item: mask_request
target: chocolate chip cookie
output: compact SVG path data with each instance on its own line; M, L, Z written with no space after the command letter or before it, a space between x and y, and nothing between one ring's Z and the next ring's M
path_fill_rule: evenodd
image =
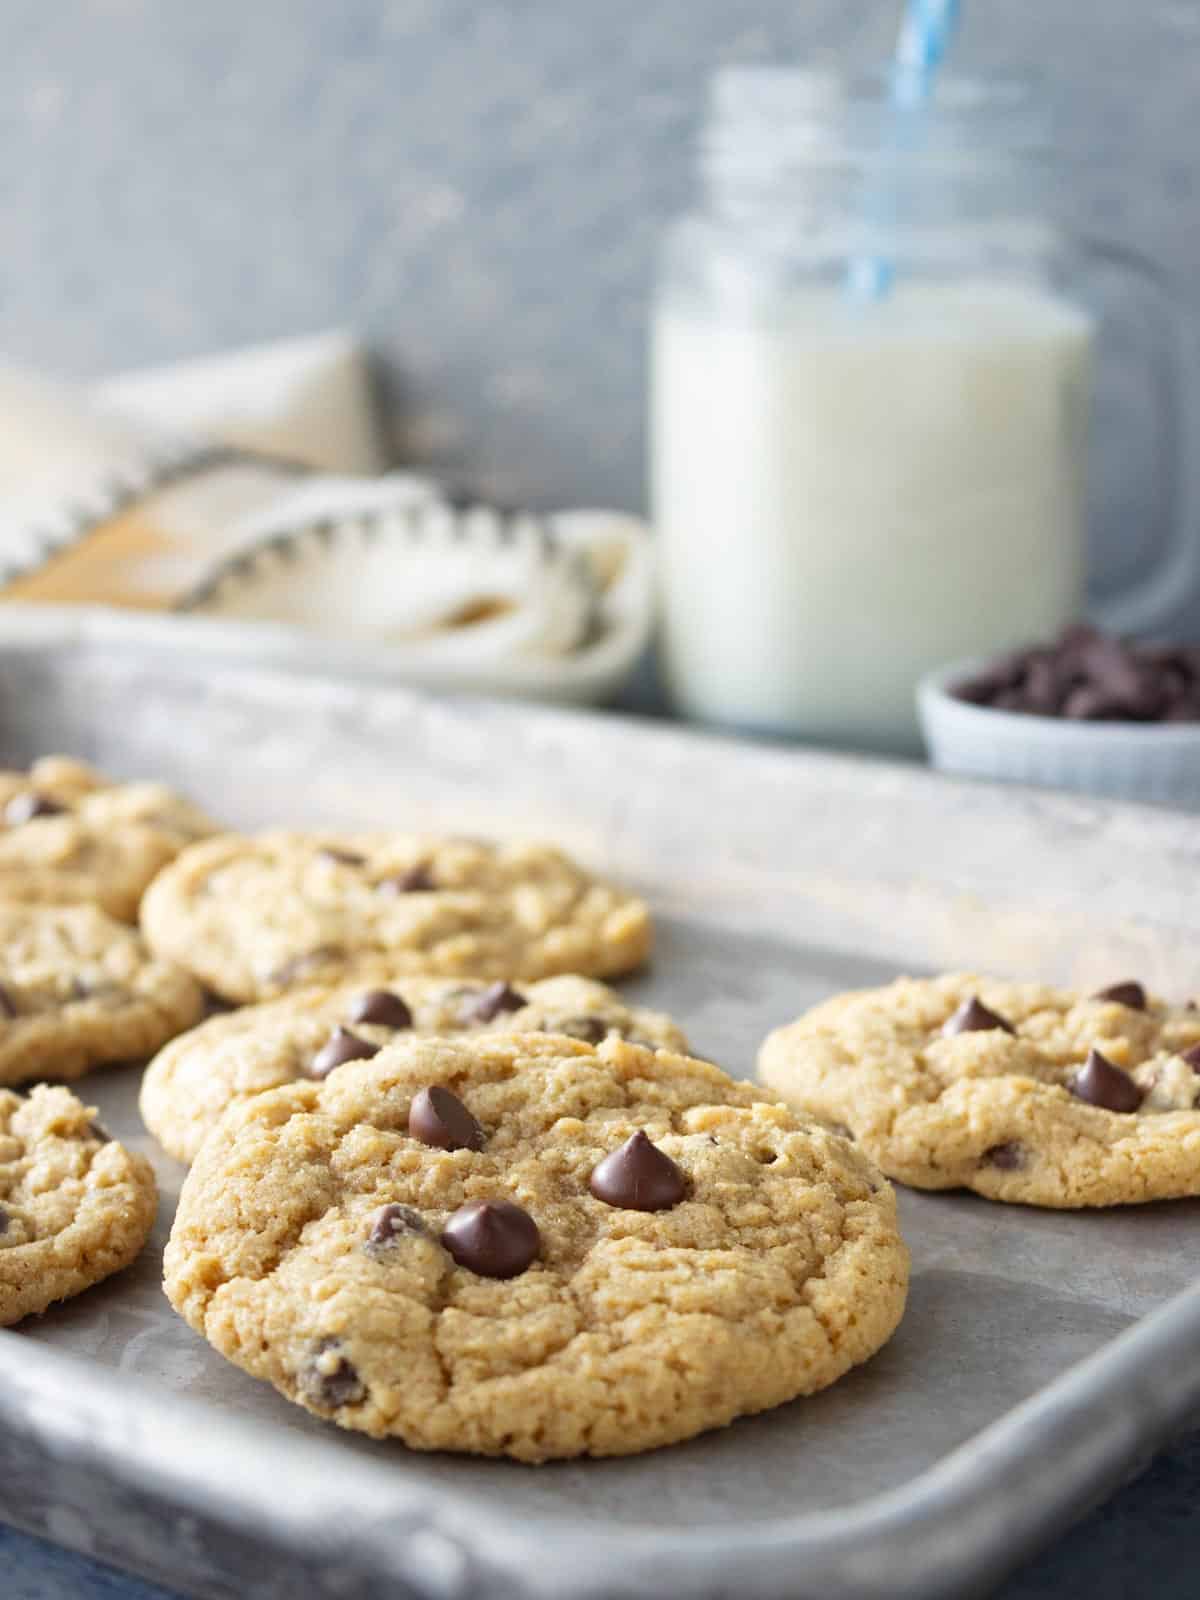
M92 903L123 921L135 922L141 896L150 880L187 845L214 832L214 825L197 809L161 783L116 783L82 762L59 756L40 759L26 772L0 771L0 899L45 903Z
M373 1057L382 1046L411 1033L448 1035L482 1029L509 1032L548 1031L598 1043L611 1033L651 1047L680 1051L688 1048L683 1032L666 1016L625 1005L613 991L592 980L564 975L518 986L497 981L402 977L371 989L354 984L306 990L213 1018L166 1045L145 1072L139 1106L146 1126L168 1153L185 1162L193 1160L206 1134L230 1104L301 1078L321 1078L348 1061Z
M891 1188L851 1144L702 1062L609 1038L597 1046L555 1035L484 1033L456 1039L404 1039L319 1081L296 1082L233 1106L204 1144L185 1184L165 1260L167 1293L175 1308L227 1358L324 1419L413 1446L539 1460L621 1454L662 1446L822 1388L877 1351L898 1325L909 1271Z
M219 995L240 1002L264 999L296 987L366 977L372 973L532 979L563 973L605 976L630 970L644 960L651 946L651 923L645 903L591 877L558 850L542 845L494 845L472 840L421 838L396 834L332 835L274 832L255 837L226 836L191 847L155 881L143 904L142 927L155 951L191 970Z
M1091 994L969 975L924 980L902 979L882 988L837 996L767 1037L759 1056L759 1078L793 1105L849 1132L888 1176L920 1189L968 1188L995 1200L1062 1208L1104 1207L1200 1194L1200 1011L1151 998L1136 980L1120 981Z
M0 1084L41 1078L72 1079L101 1064L146 1059L167 1041L199 1020L204 1005L201 987L185 972L152 956L137 931L89 905L53 906L0 903Z
M10 1090L0 1090L0 1325L8 1325L78 1293L131 1263L143 1247L154 1221L157 1197L152 1169L146 1159L109 1138L94 1121L95 1114L64 1087L39 1085L26 1098Z

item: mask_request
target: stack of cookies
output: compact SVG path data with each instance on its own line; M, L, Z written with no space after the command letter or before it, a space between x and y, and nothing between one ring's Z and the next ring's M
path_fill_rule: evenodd
M213 832L213 824L192 806L158 783L115 785L81 762L54 757L36 763L28 773L0 772L0 1085L0 1205L0 1324L11 1324L120 1270L139 1254L153 1225L157 1199L154 1175L146 1159L108 1137L89 1108L60 1084L100 1065L143 1059L202 1017L204 990L185 970L152 954L135 927L140 899L151 879L187 846ZM8 1086L35 1083L26 1095Z
M600 981L644 964L653 939L647 906L547 847L380 833L227 835L158 785L113 785L79 764L58 759L0 779L0 916L7 952L0 977L0 1071L8 1082L72 1077L102 1063L149 1059L139 1100L145 1124L170 1156L190 1164L164 1263L170 1302L222 1354L323 1418L416 1447L544 1459L628 1453L675 1441L824 1387L885 1343L902 1314L909 1266L890 1185L849 1141L692 1058L673 1019L629 1004ZM64 1087L2 1097L0 1319L12 1321L117 1270L145 1244L156 1204L149 1164L107 1137Z

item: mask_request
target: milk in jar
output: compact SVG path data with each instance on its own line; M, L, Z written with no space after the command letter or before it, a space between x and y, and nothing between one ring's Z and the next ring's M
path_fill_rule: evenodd
M955 657L989 652L1052 633L1083 605L1083 471L1092 327L1087 313L1047 287L984 274L896 284L878 303L853 304L841 283L795 289L769 308L718 315L683 297L662 299L654 316L652 358L652 489L665 595L665 669L669 691L681 710L716 722L883 750L903 750L916 741L913 688L922 671Z
M663 577L665 682L681 712L723 724L885 752L916 749L915 684L922 671L951 659L1026 643L1077 616L1084 603L1084 472L1093 332L1089 314L1064 285L1062 240L1041 206L1044 129L1023 83L942 77L918 124L897 129L887 73L856 78L818 69L734 68L718 74L702 147L702 202L670 230L651 319L650 480ZM862 293L862 263L886 262L876 292Z

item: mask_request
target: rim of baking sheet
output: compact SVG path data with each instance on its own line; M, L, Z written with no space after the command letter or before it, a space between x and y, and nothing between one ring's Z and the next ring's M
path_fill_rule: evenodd
M420 1594L450 1600L483 1594L562 1600L735 1593L758 1600L791 1600L818 1593L832 1600L902 1600L954 1594L986 1569L998 1577L1122 1481L1153 1445L1168 1440L1200 1404L1200 1288L1199 1284L1179 1295L905 1485L840 1511L806 1512L790 1518L666 1534L651 1525L601 1528L583 1521L528 1526L442 1488L398 1481L386 1460L348 1455L342 1472L330 1476L326 1443L206 1406L125 1375L89 1370L86 1386L77 1381L81 1362L0 1330L0 1415L6 1427L36 1439L61 1460L67 1454L144 1494L264 1540L366 1577L403 1579ZM1190 1368L1183 1396L1179 1373Z

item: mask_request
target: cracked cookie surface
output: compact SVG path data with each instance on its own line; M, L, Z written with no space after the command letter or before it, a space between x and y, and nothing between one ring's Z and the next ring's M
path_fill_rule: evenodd
M1095 996L1048 986L959 974L930 979L901 979L885 987L836 996L766 1038L759 1055L759 1078L793 1105L849 1132L889 1177L918 1188L966 1187L995 1200L1064 1208L1113 1206L1200 1194L1200 1061L1186 1058L1200 1043L1200 1010L1169 1005L1127 982Z
M230 1104L322 1071L320 1054L339 1027L365 1046L363 1056L409 1033L451 1035L485 1028L508 1033L559 1032L596 1044L611 1032L635 1042L678 1052L688 1049L684 1034L667 1016L625 1004L617 994L598 982L573 976L562 976L515 986L476 980L398 977L371 991L358 984L311 989L214 1017L163 1047L144 1075L139 1104L145 1126L171 1155L184 1162L192 1162L205 1136Z
M702 1062L609 1039L597 1046L548 1035L481 1034L464 1039L409 1039L317 1082L293 1083L232 1108L206 1142L186 1180L165 1259L165 1289L174 1307L226 1357L323 1418L413 1446L538 1460L631 1453L667 1444L825 1387L884 1344L902 1315L909 1267L891 1188L852 1145ZM679 1186L632 1210L593 1191L598 1165L609 1163L601 1193L636 1197L646 1151L616 1173L608 1160L641 1131L653 1142L649 1165L678 1176ZM460 1148L435 1148L408 1129L425 1129L434 1084L441 1125L461 1124ZM447 1091L467 1117L448 1116Z
M16 1083L38 1078L73 1079L98 1065L147 1059L166 1042L199 1020L205 1006L201 987L184 971L153 956L136 930L87 905L55 906L0 903L0 1083Z
M38 759L27 772L0 771L0 899L44 903L91 903L125 922L135 922L141 896L152 878L187 845L214 832L214 825L203 813L163 784L151 782L116 783L83 762L59 756Z
M492 845L476 841L382 833L322 834L279 831L252 837L228 835L194 846L158 877L144 900L141 924L152 947L195 973L218 994L239 1002L263 999L298 987L383 973L533 979L566 972L601 977L632 970L647 957L652 939L645 903L591 877L561 852L544 845Z
M110 1139L94 1123L95 1112L62 1086L38 1085L26 1097L0 1089L0 1325L8 1325L82 1291L133 1262L146 1241L154 1221L157 1198L153 1172L145 1158Z

